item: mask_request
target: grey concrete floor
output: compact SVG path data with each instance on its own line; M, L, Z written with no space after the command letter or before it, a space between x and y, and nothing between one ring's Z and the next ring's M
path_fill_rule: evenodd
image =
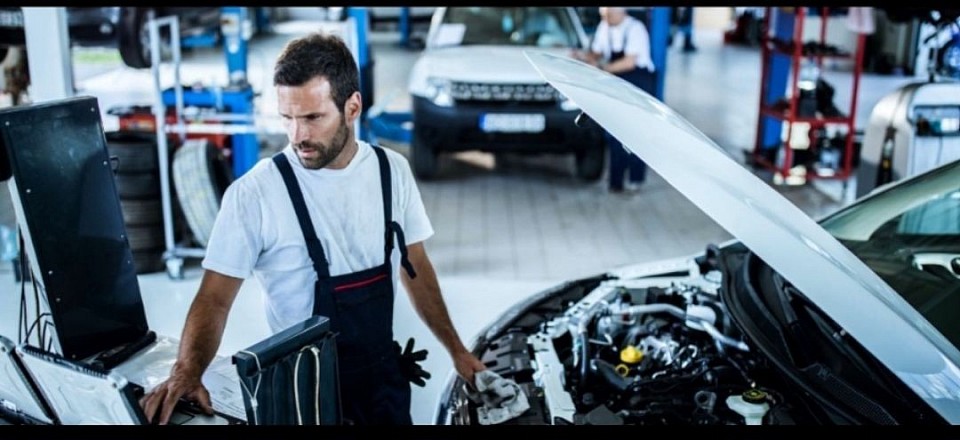
M639 191L625 195L607 194L604 182L584 183L572 178L572 158L556 156L524 157L507 155L497 162L492 155L466 152L442 158L443 178L420 183L421 193L437 234L425 243L437 271L451 317L465 342L507 307L527 296L566 279L594 274L616 266L697 253L710 243L732 238L651 170L647 183ZM670 48L664 100L742 163L743 150L752 150L759 92L760 60L758 49L724 45L718 31L697 32L698 52L690 54ZM152 102L150 72L124 68L118 60L90 62L89 52L74 52L78 93L97 96L104 111L113 105ZM258 95L257 114L270 134L264 136L264 144L273 149L285 141L275 118L276 98L269 81L272 60L287 39L317 28L309 20L278 23L275 35L257 38L250 45L250 79ZM171 280L163 273L140 275L140 285L150 325L158 333L178 337L201 275L195 264L188 268L184 280ZM396 338L416 337L417 345L430 351L425 368L434 375L425 388L413 387L413 419L418 424L430 423L437 395L453 364L416 315L404 295L396 302ZM394 111L409 110L410 100L406 92L407 75L419 52L399 47L397 33L375 31L370 38L375 59L375 104ZM245 283L229 321L220 354L229 355L267 335L267 327L260 308L259 285L253 281ZM227 80L221 52L204 48L187 54L183 69L184 83L223 84ZM843 206L844 200L810 184L776 189L811 217L818 218ZM0 334L15 336L20 285L13 283L9 262L0 265ZM913 78L864 75L859 95L858 127L863 127L876 100ZM0 226L15 224L6 183L0 183ZM837 89L838 108L849 98L845 72L830 72L825 75ZM407 155L409 146L383 141L385 145ZM116 121L104 114L105 128L114 129ZM172 72L164 68L165 85L172 84Z

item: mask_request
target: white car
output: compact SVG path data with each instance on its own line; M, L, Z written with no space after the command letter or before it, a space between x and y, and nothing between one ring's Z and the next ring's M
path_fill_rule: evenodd
M437 155L443 152L471 150L538 154L559 153L576 155L576 175L587 180L599 179L604 169L605 147L602 131L593 124L581 128L572 123L580 110L541 78L523 56L524 49L539 49L566 56L572 51L586 49L588 40L575 9L571 7L442 7L435 11L427 37L425 48L412 69L408 86L413 103L412 161L415 174L422 179L437 175Z
M508 409L524 396L530 407L503 424L769 425L866 424L943 425L960 423L960 195L960 160L885 186L816 223L661 102L616 77L566 57L531 51L528 57L543 77L737 239L718 245L707 245L704 254L667 261L618 268L594 277L572 281L530 297L495 319L470 348L493 371L516 382L524 393L500 405ZM469 397L460 378L451 375L437 405L436 424L475 425L484 421L477 416L504 409Z

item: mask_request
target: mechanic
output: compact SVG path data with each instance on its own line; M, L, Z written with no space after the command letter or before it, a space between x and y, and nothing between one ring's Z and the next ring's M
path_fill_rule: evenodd
M428 375L416 363L426 352L413 353L410 343L402 354L393 338L393 302L397 277L401 279L417 312L450 354L458 375L472 385L475 373L486 367L464 347L449 317L434 270L422 243L434 233L408 163L402 155L355 139L354 124L362 110L358 71L350 50L338 36L315 33L288 42L273 67L279 112L284 121L290 144L270 159L265 159L230 185L225 194L202 263L204 271L199 290L188 312L177 358L169 378L140 400L147 418L166 425L179 398L190 400L212 415L210 397L200 378L217 352L229 312L244 279L253 274L263 287L267 321L275 333L316 314L329 317L337 338L341 405L345 424L410 424L411 381L422 386Z
M625 7L600 7L599 12L602 19L595 32L589 52L573 51L573 57L601 68L622 78L650 94L655 94L655 69L650 52L650 39L646 26L640 21L628 15ZM610 153L609 190L616 193L624 191L624 175L629 169L629 179L631 186L639 186L646 178L646 164L638 157L632 154L612 135L606 132L605 136Z

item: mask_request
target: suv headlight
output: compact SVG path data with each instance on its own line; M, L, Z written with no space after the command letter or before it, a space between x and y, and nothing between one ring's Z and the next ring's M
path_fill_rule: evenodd
M449 107L453 105L453 99L451 95L451 81L447 79L433 77L429 77L427 80L427 85L425 89L425 97L430 100L436 105L443 107Z

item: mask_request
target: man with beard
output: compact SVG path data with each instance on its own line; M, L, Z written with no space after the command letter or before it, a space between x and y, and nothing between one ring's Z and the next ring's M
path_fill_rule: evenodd
M200 380L220 345L228 314L244 279L253 274L263 287L267 319L273 332L278 332L315 314L329 317L337 338L341 404L344 421L355 424L410 424L410 380L422 386L425 375L408 356L400 355L392 338L393 298L397 278L401 279L418 314L450 353L457 373L469 384L484 365L464 347L449 317L431 264L422 242L434 233L406 158L399 154L355 139L353 124L362 112L358 70L349 49L339 37L314 33L287 43L273 69L279 112L285 123L290 144L270 159L263 159L227 189L201 265L205 270L198 292L187 315L178 355L169 377L141 400L147 419L167 423L178 399L192 400L211 415L210 396Z

